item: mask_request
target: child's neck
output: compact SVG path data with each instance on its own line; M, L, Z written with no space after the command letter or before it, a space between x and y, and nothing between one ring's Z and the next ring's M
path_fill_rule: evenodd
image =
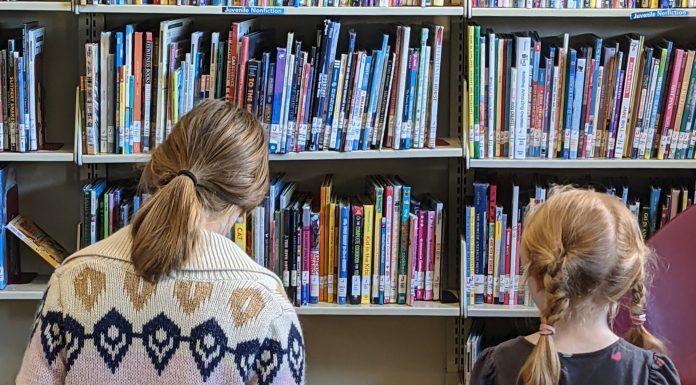
M554 326L555 330L553 337L558 352L570 354L586 353L600 350L616 342L619 338L611 329L608 323L608 316L607 312L598 312L590 317L576 318L570 319L557 322ZM529 341L535 344L538 341L539 333L526 337Z

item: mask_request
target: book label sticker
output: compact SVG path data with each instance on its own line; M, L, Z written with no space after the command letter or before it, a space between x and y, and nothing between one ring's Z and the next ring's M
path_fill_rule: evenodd
M222 6L222 13L229 14L261 15L284 15L285 11L284 7L262 7L240 6Z
M688 17L689 13L687 10L669 9L662 9L660 10L654 10L648 11L634 12L630 14L630 20L635 20L651 18L672 17Z

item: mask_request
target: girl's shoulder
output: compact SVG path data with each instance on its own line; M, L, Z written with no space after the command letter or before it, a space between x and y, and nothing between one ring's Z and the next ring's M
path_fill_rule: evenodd
M519 372L524 363L533 349L533 345L523 337L518 337L502 343L496 346L485 349L478 357L471 373L470 385L500 385L515 384Z
M622 339L619 342L620 349L616 351L623 352L630 361L633 361L634 370L640 371L647 370L648 376L647 384L651 385L679 385L680 381L676 367L669 357L663 354L659 354L636 346ZM622 357L613 352L612 359Z

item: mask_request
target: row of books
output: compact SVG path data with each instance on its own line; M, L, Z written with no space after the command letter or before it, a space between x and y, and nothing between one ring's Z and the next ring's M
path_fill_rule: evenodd
M606 39L590 34L541 37L535 32L500 34L473 24L468 26L468 147L470 158L507 157L513 159L540 158L587 159L591 158L672 159L693 159L695 155L696 132L693 128L696 117L696 50L678 47L671 41L663 38L646 44L643 36L632 34Z
M332 0L226 0L90 0L80 0L80 5L102 4L111 5L177 5L200 6L220 6L243 7L281 7L285 6L304 7L402 7L409 6L432 7L430 6L440 7L445 5L444 0ZM461 5L461 3L451 4L454 5Z
M692 8L696 7L696 1L692 0L472 0L472 7L489 8L543 8L566 9L599 8L624 9L661 9L684 8Z
M174 124L200 100L207 98L226 98L239 107L245 108L258 117L269 134L270 153L328 150L349 151L390 147L396 149L435 147L442 47L444 27L427 24L421 27L396 26L392 34L378 34L373 49L358 48L356 29L345 32L345 52L338 52L342 23L326 19L309 44L304 44L290 31L283 46L271 48L270 31L260 29L257 19L235 22L226 33L192 31L192 19L162 20L158 33L130 24L113 31L102 32L98 43L87 43L85 47L86 70L81 82L82 137L84 153L145 153L164 141Z
M261 265L275 272L281 277L290 299L298 306L322 302L342 304L410 304L417 300L436 301L440 300L441 280L441 268L443 264L444 208L441 202L428 195L416 200L411 186L397 177L375 176L366 179L366 194L358 196L343 196L334 191L332 175L326 176L317 196L298 191L296 184L279 175L272 180L269 193L262 205L239 219L232 232L232 239Z
M98 179L83 186L82 193L82 206L80 243L82 248L107 237L121 228L129 224L133 216L151 195L137 192L133 187L133 183L124 182L108 183L106 179Z
M0 50L0 151L14 151L19 152L34 151L45 148L45 125L43 59L45 28L40 26L35 22L28 22L17 28L0 31L4 45Z
M476 182L474 186L473 203L465 208L464 241L467 299L468 303L475 304L485 303L494 304L520 304L529 305L530 299L525 286L521 280L522 272L519 250L525 212L530 206L544 202L551 186L536 185L528 192L529 200L524 200L525 196L520 194L520 186L515 183L511 186L510 205L502 203L497 184ZM598 191L602 191L621 198L634 215L639 223L644 238L648 238L672 219L696 202L696 186L663 187L654 185L644 194L629 194L629 186L613 187L587 187Z

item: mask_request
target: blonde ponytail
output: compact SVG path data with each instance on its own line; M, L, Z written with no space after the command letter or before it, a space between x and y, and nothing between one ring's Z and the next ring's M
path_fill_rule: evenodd
M133 238L132 261L137 272L147 280L156 280L164 272L168 272L181 266L192 257L198 243L201 214L200 204L196 195L195 183L185 175L178 175L161 188L148 200L134 220L132 226Z
M136 272L150 281L181 267L196 255L200 240L203 217L208 221L222 219L236 208L242 211L247 211L259 205L266 193L268 181L268 145L265 133L257 119L247 111L231 106L228 102L215 100L204 100L180 119L165 142L158 146L142 173L140 184L141 190L153 192L152 196L139 211L134 220L131 229L133 241L131 256Z
M630 307L631 317L631 326L624 336L625 340L636 346L663 354L667 353L664 343L645 328L644 324L647 318L644 310L646 298L644 279L645 280L643 271L632 286Z

